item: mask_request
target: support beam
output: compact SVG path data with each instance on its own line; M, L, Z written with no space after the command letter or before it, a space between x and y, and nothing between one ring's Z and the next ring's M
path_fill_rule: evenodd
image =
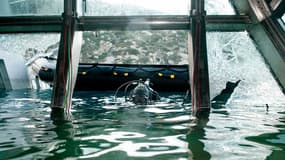
M277 19L270 17L268 17L268 18L261 22L261 26L262 25L264 29L267 34L267 35L274 43L275 48L277 49L280 55L283 59L284 63L285 61L285 32L281 25L280 24Z
M278 21L278 19L284 12L283 8L285 4L284 0L278 4L274 1L270 1L277 5L271 5L271 6L264 0L241 0L235 1L233 3L238 12L243 11L243 13L248 13L249 17L253 23L251 27L247 28L248 33L255 43L259 51L269 66L272 73L282 89L283 93L285 93L285 76L284 72L285 68L285 32L281 25ZM244 10L245 7L249 10Z
M265 19L271 15L270 7L269 7L265 1L266 0L248 0L249 5L250 5L252 10L254 13L256 17L259 22Z
M244 15L209 15L205 17L206 19L206 31L210 31L227 32L237 32L244 31L252 25L252 23L248 16Z
M256 44L257 47L267 63L270 67L271 71L275 78L278 83L282 89L283 93L285 93L285 76L284 72L285 68L285 32L280 25L276 19L273 19L269 17L260 23L255 25L251 28L248 31L251 36Z
M0 17L0 33L26 33L45 32L61 32L62 26L63 21L61 16L16 16L14 17Z
M12 90L12 86L8 75L5 63L3 59L0 59L0 90L4 89L5 90Z
M270 4L270 5L272 12L272 16L278 18L282 17L283 13L284 15L285 5L285 1L283 0L272 0Z
M189 16L177 15L158 15L156 16L92 16L80 17L79 22L79 29L82 30L162 30L160 29L166 30L164 29L171 30L184 30L189 28Z
M78 23L76 29L80 31L87 31L110 30L187 30L191 27L191 23L188 15L161 15L157 16L89 16L77 17ZM23 33L46 32L61 32L63 20L61 16L20 16L16 17L0 17L0 33ZM206 24L207 22L206 31L243 31L247 29L252 23L248 16L244 15L210 15L206 17Z
M256 25L250 29L248 31L250 35L254 41L257 47L267 63L270 67L270 69L276 80L282 89L283 93L285 93L285 76L284 72L285 68L285 63L284 59L285 55L284 56L285 51L282 52L281 50L276 47L277 44L272 40L276 35L277 37L276 32L269 37L268 34L272 34L268 31L265 31L262 25L258 24ZM271 30L271 31L275 32L272 30Z
M191 83L192 108L193 116L200 117L206 115L204 114L209 114L210 109L211 105L210 100L209 79L208 68L207 53L206 38L205 15L204 4L204 0L191 0L191 33L189 36L189 50L190 66L189 70L191 71L190 75Z
M190 16L184 15L161 15L157 16L114 16L116 17L110 16L103 16L91 17L93 16L80 17L79 20L78 30L86 31L107 30L186 30L191 29L191 21L189 21ZM210 15L206 17L207 27L207 31L244 31L251 23L250 19L244 15Z
M64 19L63 29L62 30L59 49L55 76L53 84L53 91L52 102L51 107L56 110L60 109L64 109L68 112L70 108L73 89L76 77L77 73L77 68L75 71L76 73L73 72L73 56L72 49L74 36L75 32L76 22L76 0L69 1L71 0L64 0L64 11L63 15ZM76 60L76 64L74 65L78 65L78 60Z

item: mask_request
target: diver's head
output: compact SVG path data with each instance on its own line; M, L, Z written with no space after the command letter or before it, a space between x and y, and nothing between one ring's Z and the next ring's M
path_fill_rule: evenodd
M134 89L131 95L131 96L133 103L138 104L148 104L150 96L150 93L148 89L145 85L145 84L139 82L139 83Z

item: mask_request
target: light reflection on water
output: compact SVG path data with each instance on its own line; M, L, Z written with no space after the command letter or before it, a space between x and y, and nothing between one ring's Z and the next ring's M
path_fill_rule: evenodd
M50 91L24 91L1 92L0 105L0 159L62 159L66 158L83 159L179 159L281 159L285 154L284 142L285 138L285 121L284 104L276 105L270 105L268 112L263 105L256 106L234 103L212 110L209 118L205 117L198 120L191 117L190 104L180 105L185 93L175 93L175 96L167 94L162 95L167 103L162 102L157 105L145 106L139 106L124 104L114 104L112 100L113 92L82 92L76 93L73 102L72 115L61 118L52 115L49 107Z

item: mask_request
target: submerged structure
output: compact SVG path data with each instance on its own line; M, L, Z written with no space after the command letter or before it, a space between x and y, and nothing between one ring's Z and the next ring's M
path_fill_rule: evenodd
M205 8L205 0L189 0L190 7L186 9L185 13L179 13L171 15L158 13L142 14L128 14L126 10L126 15L101 15L99 13L88 15L88 6L91 5L90 1L84 0L67 0L61 1L60 6L56 11L56 15L32 15L26 10L27 14L21 16L21 11L15 9L16 16L11 13L13 9L18 5L26 5L27 1L20 2L9 0L1 1L0 23L0 33L36 33L43 32L60 33L60 41L58 45L56 63L53 68L47 68L40 66L37 70L40 76L45 72L50 72L51 76L41 77L41 78L51 82L53 87L52 108L60 108L69 110L76 79L79 87L81 85L83 89L90 89L93 84L95 89L101 90L115 88L122 83L131 79L146 78L150 76L158 76L154 80L160 81L162 77L167 77L161 84L161 90L173 91L188 90L191 85L192 107L192 113L197 116L201 114L209 112L211 105L210 98L209 69L207 53L207 43L206 32L231 32L246 31L254 42L257 48L264 58L276 80L284 92L285 88L285 76L284 72L285 66L284 60L285 56L285 25L284 20L285 0L247 0L229 1L233 7L235 14L231 15L208 15ZM79 64L80 54L84 43L82 39L82 31L111 31L173 30L182 30L187 32L188 44L189 64L181 65L137 65L125 64L127 65L115 64ZM17 84L10 75L20 75L12 71L9 65L13 58L4 58L3 53L0 53L0 87L6 89L18 89L12 85ZM35 12L43 13L48 12L49 9L39 11L37 8L41 2L34 3ZM84 79L88 76L89 72L94 74L94 78ZM126 52L129 55L136 55L136 50ZM116 78L107 80L108 78L105 73ZM27 80L24 74L21 78ZM103 69L108 72L102 72ZM107 44L104 48L108 48ZM144 77L142 73L147 75Z

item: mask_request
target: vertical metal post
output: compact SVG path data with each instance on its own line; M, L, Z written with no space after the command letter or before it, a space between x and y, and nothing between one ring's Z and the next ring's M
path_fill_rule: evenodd
M82 16L85 16L87 11L87 4L86 0L82 0Z
M204 10L204 0L191 0L191 13L190 17L191 23L191 32L189 35L189 40L190 65L189 65L191 84L192 108L192 112L194 116L198 117L203 114L209 114L211 106L210 100L209 81L208 67L207 54L206 37L205 20L206 13Z
M71 77L72 79L72 45L75 31L76 21L76 0L64 0L64 12L63 14L64 22L61 34L60 42L57 61L55 77L54 79L53 86L52 104L51 105L52 109L58 110L59 109L64 109L69 110L69 108L71 104L71 99L73 91L73 87Z
M5 63L3 59L0 59L0 91L1 89L8 90L12 90L12 87L11 82L9 78L9 77Z

